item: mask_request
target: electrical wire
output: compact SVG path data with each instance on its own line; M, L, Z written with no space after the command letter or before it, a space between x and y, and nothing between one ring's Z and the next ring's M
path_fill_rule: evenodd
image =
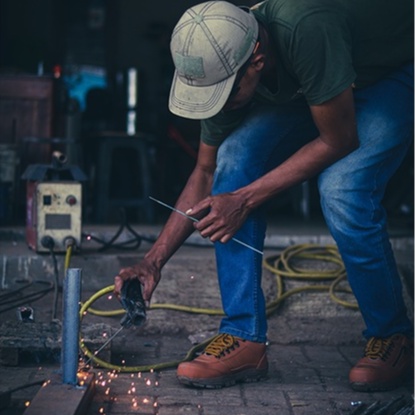
M83 233L81 236L89 240L93 240L103 245L98 250L98 252L102 252L111 248L114 248L122 250L133 250L138 249L141 244L142 240L146 240L146 238L138 234L130 225L127 220L126 216L125 209L121 208L120 211L121 220L121 224L119 228L114 235L108 242L91 234L87 234ZM123 231L125 227L133 236L133 238L122 242L115 243ZM149 242L154 242L154 240L150 238Z
M339 287L340 283L346 280L347 276L343 262L336 246L332 245L328 245L323 247L313 244L299 244L286 248L279 254L265 258L264 263L264 267L274 274L276 279L277 291L276 299L270 302L267 306L268 315L272 313L279 305L283 301L290 296L305 291L328 291L331 300L347 308L354 309L358 309L357 303L344 300L335 294L339 292L346 294L352 294L350 288ZM284 278L287 280L291 279L303 281L323 281L332 280L331 284L315 284L298 287L284 292ZM310 262L331 264L332 266L324 270L318 269L310 266ZM307 267L303 268L296 263L306 260Z
M73 243L71 243L67 246L66 250L64 264L64 274L66 277L66 272L70 265L70 260L72 255L73 249Z
M338 297L335 292L351 293L350 288L339 288L339 284L346 278L344 265L336 247L331 245L323 247L311 244L289 246L277 255L266 257L263 264L265 268L275 275L276 284L277 288L275 298L266 305L267 316L271 315L285 299L295 294L306 291L327 291L334 302L343 306L353 309L358 308L356 303L347 301ZM80 347L83 353L92 361L105 368L122 372L141 372L176 367L180 362L191 360L197 352L212 340L211 338L191 349L183 360L142 366L129 366L115 365L104 361L93 354L88 348L80 335ZM110 311L96 310L91 307L95 301L114 290L114 285L110 285L93 294L88 300L81 305L80 314L81 321L87 313L102 316L114 316L124 314L125 310L121 309ZM220 316L225 314L219 309L198 308L181 305L159 303L150 305L149 310L166 309L189 313L215 315ZM284 278L312 282L314 283L284 291ZM332 265L323 270L310 267L310 261L319 263L323 262ZM314 284L315 281L333 281L329 284ZM298 264L302 261L306 261L308 267L303 267Z
M14 282L19 283L26 283L25 285L18 288L14 290L7 291L6 293L2 294L0 294L0 302L1 302L3 298L8 298L10 301L10 297L19 294L25 289L29 287L33 284L33 281L29 278L25 280L17 280Z
M26 289L34 284L44 284L48 286L43 289L37 291L15 299L9 299L4 301L0 301L0 314L20 306L28 303L26 302L33 302L38 300L54 289L54 284L48 281L44 281L38 280L40 281L34 281L30 284L25 287ZM8 307L2 307L8 304L13 304ZM14 291L20 291L20 289Z
M57 314L59 291L59 275L57 261L55 253L52 245L50 248L49 246L49 251L52 258L54 271L54 296L53 301L52 316L52 320L56 319L57 318Z

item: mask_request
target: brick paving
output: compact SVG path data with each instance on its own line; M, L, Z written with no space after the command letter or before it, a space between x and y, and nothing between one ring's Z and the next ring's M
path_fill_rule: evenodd
M376 401L388 402L402 396L413 397L413 383L410 379L401 387L393 391L372 393L355 392L350 389L347 380L349 368L360 358L364 345L361 333L363 326L359 313L331 302L325 293L304 293L289 298L269 319L269 334L268 357L270 364L268 379L255 383L246 383L218 390L188 388L179 384L173 368L150 372L114 373L104 368L93 368L97 380L95 394L86 415L119 415L123 414L162 415L188 414L193 415L339 415L352 414L360 403L369 404ZM112 345L112 357L117 361L125 360L126 365L142 365L181 360L192 346L192 339L214 334L220 320L218 316L195 315L166 310L149 311L148 321L142 329L124 330ZM164 275L153 301L197 305L203 307L220 307L212 250L188 247L178 252L165 269ZM83 301L99 289L112 283L113 276L119 268L134 261L146 251L144 246L136 253L127 255L114 252L103 254L79 254L74 256L72 264L83 269ZM28 252L20 240L11 244L0 239L0 251L3 255L3 281L11 286L13 278L42 273L46 276L51 269L48 256ZM60 371L60 363L43 361L43 357L35 353L18 366L0 366L0 392L42 379L48 379ZM11 405L6 409L0 409L0 415L20 415L39 390L39 385L13 392ZM38 321L49 321L52 294L33 304ZM399 257L406 267L413 267L413 239L409 239L409 249L401 243ZM114 330L119 327L119 317L104 318L89 316L82 323L87 325L104 322ZM264 273L264 291L270 299L275 291L273 279ZM3 314L3 319L15 319L15 310ZM63 258L57 259L61 270ZM7 267L4 266L4 256L7 255ZM106 299L101 301L104 308Z

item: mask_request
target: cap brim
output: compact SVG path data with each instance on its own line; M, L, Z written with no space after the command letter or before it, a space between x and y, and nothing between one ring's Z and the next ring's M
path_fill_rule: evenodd
M217 114L224 106L230 94L236 77L236 73L222 81L216 84L209 86L191 86L186 83L182 82L176 70L175 72L170 92L169 103L169 109L174 114L185 118L194 119L207 119Z

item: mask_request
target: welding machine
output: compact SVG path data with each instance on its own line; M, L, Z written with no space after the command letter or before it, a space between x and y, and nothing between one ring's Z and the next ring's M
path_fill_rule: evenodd
M65 252L70 244L79 248L81 243L82 219L82 182L87 178L78 166L66 165L67 159L65 155L56 151L52 155L52 163L48 165L41 165L37 164L28 166L21 178L27 180L26 189L26 240L29 247L37 252L48 252L52 249L56 252Z

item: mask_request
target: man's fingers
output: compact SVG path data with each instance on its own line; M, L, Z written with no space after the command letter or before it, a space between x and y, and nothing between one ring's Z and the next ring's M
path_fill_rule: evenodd
M185 213L190 216L194 216L199 214L203 212L204 210L208 209L211 205L211 203L210 198L206 198L198 203L194 206L186 211Z

